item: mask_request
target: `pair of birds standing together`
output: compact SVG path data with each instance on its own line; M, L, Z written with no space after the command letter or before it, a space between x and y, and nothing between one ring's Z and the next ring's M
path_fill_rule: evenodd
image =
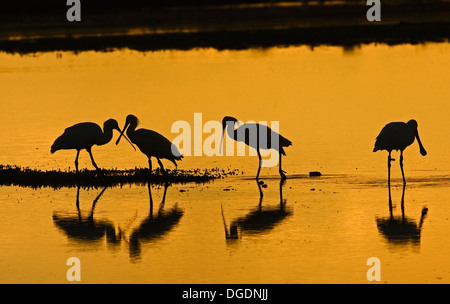
M56 139L51 148L51 154L59 150L72 149L78 150L75 161L76 172L78 173L78 159L80 151L84 148L89 153L93 166L98 170L100 170L93 157L91 149L93 145L103 145L109 143L113 136L113 130L119 131L120 135L116 142L118 144L122 136L126 139L135 150L133 143L137 145L142 152L148 157L150 172L152 169L151 157L155 157L160 165L163 174L166 174L164 167L160 159L162 158L170 160L176 165L176 161L182 159L183 157L168 139L158 133L151 130L143 129L135 130L139 122L136 116L128 114L124 128L121 131L118 124L115 119L110 119L104 122L103 129L97 124L90 122L78 123L66 129L63 134ZM171 151L178 152L178 154L173 154ZM125 136L125 130L127 131Z
M97 124L88 122L80 123L66 129L64 133L56 139L51 148L51 153L64 149L73 149L77 150L75 162L76 171L78 172L78 159L80 150L87 149L94 167L99 170L94 160L91 149L93 145L103 145L111 141L114 129L121 133L116 142L118 144L122 135L136 151L133 142L148 158L150 173L152 170L151 157L155 157L164 175L167 174L160 159L168 159L177 166L176 161L184 158L176 147L166 138L157 132L146 129L136 129L139 123L137 117L130 114L127 118L123 129L121 131L116 120L112 119L105 121L103 131ZM269 127L254 123L248 123L233 129L238 122L235 118L227 116L222 119L223 132L227 129L227 134L235 140L240 141L256 149L259 159L259 165L256 180L259 176L262 160L259 149L276 149L279 153L279 173L282 179L287 178L281 167L281 156L286 154L283 148L292 145L291 141L273 131ZM384 150L388 151L388 183L390 183L390 170L392 158L390 153L394 150L400 150L400 165L404 183L406 183L403 168L403 151L417 139L420 148L420 152L424 157L427 153L422 144L418 132L418 125L415 120L411 120L406 123L400 122L389 123L384 127L376 139L375 147L373 151ZM245 132L252 129L256 129L257 141L253 140ZM278 144L272 143L272 139L278 139ZM263 143L259 143L262 138Z

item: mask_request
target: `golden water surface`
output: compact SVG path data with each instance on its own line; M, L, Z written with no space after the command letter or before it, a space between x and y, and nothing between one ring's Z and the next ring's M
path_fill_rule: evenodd
M179 135L171 132L172 123L185 120L194 127L194 113L202 113L203 124L211 120L220 121L226 114L244 121L278 121L281 134L293 142L282 162L289 179L281 186L277 168L262 168L261 176L267 186L259 188L253 178L259 162L255 156L185 156L178 169L207 168L237 168L241 174L202 185L190 184L169 186L164 197L164 187L139 185L101 189L0 187L0 283L66 283L67 259L75 255L81 262L83 283L367 283L367 258L378 257L381 262L381 283L450 283L449 223L450 168L448 158L450 126L448 122L450 94L450 44L437 44L388 46L368 45L345 51L338 47L293 47L262 50L220 51L209 49L183 51L137 52L123 49L111 52L47 53L26 56L0 53L1 120L0 163L45 170L74 170L75 151L60 151L50 155L50 146L65 128L79 122L91 121L101 124L109 118L116 118L121 128L128 114L137 115L143 128L155 130L172 140ZM401 209L402 184L398 161L392 163L392 218L388 202L386 152L372 153L375 137L387 122L417 119L421 139L429 155L422 157L416 142L405 151L405 173L408 181ZM147 166L147 157L124 142L115 146L116 132L110 144L92 149L99 167L125 169ZM79 167L93 169L88 154L81 151ZM309 178L309 171L321 171L322 178ZM423 207L429 208L421 221ZM163 161L167 169L175 167ZM204 132L203 141L211 134Z

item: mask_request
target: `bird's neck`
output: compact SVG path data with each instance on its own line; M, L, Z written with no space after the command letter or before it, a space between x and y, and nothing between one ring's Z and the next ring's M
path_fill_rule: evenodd
M237 130L233 128L235 127L233 127L227 126L226 130L228 135L230 138L235 139L237 138Z
M103 133L103 137L102 135L101 142L100 141L99 145L103 145L106 144L111 141L111 140L113 136L113 130L110 128L104 128Z
M129 139L133 142L134 140L134 136L135 130L137 126L133 124L132 124L127 128L127 132L126 133Z

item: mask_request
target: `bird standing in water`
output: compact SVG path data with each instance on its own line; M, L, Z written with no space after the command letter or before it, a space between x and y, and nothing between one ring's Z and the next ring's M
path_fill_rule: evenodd
M166 172L160 159L165 159L169 160L177 166L176 160L181 160L183 157L179 151L178 148L162 135L154 131L146 129L136 129L139 123L139 121L136 116L130 114L127 116L125 124L118 139L117 138L116 145L117 145L125 131L131 141L138 146L142 153L148 157L149 169L151 174L152 166L151 157L155 157L164 175L166 175Z
M395 159L391 158L391 150L400 150L400 164L404 185L406 182L403 167L403 151L417 139L419 146L421 155L425 156L427 153L422 144L418 132L418 125L415 120L411 120L406 123L402 122L393 122L388 124L382 129L380 133L376 139L375 146L373 152L380 150L385 150L389 152L388 159L388 185L390 185L390 172L391 162Z
M281 161L282 155L286 155L284 148L292 145L292 142L279 134L275 132L268 127L257 123L247 123L240 126L236 129L233 128L238 121L237 119L229 116L223 117L222 124L223 132L227 131L228 136L236 141L240 141L253 148L257 151L259 162L259 166L256 178L258 181L260 170L261 170L262 160L260 152L260 149L274 149L279 152L279 173L282 179L286 179L285 171L282 170ZM220 145L220 151L222 150L223 134L222 132L222 137Z
M75 162L76 171L78 174L78 158L81 149L86 149L90 156L92 163L96 170L100 170L94 160L91 149L93 145L106 145L112 138L114 129L120 132L120 129L116 120L110 119L105 121L102 130L100 126L91 122L87 122L79 123L65 129L64 133L56 139L51 148L51 152L52 154L58 150L73 149L77 150Z

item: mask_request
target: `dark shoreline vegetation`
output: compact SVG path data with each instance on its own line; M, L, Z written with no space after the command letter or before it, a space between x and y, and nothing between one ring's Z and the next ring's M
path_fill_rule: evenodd
M342 46L345 50L350 50L363 44L377 43L390 45L407 44L422 44L428 42L448 42L450 38L450 23L405 24L396 25L321 27L312 29L306 28L279 30L219 31L195 33L176 33L157 35L124 35L101 37L86 37L76 38L70 37L14 40L0 41L0 50L9 53L30 54L40 52L71 51L76 53L86 51L113 51L119 49L127 49L140 51L177 50L188 50L198 48L213 48L219 50L242 50L254 48L263 48L305 45L312 47L323 45Z
M365 19L368 8L364 1L341 1L341 5L329 0L327 5L313 4L301 5L309 1L281 1L293 5L282 5L275 1L237 0L219 0L214 2L205 0L187 1L146 1L134 0L130 2L112 1L82 1L82 22L67 22L66 17L67 7L64 0L56 6L50 1L44 1L21 1L20 4L7 3L0 13L0 50L9 53L30 54L38 52L70 51L75 53L86 51L109 51L126 48L139 51L178 50L188 50L196 48L214 48L218 50L239 50L253 48L267 48L279 46L306 45L312 47L323 45L341 46L350 51L361 44L380 43L391 45L410 43L415 44L430 42L445 42L450 40L450 1L418 1L399 0L388 3L382 3L382 22L369 22Z
M0 186L13 186L30 187L35 189L43 187L49 187L57 189L64 187L76 187L91 188L121 186L129 184L145 184L149 182L153 184L163 184L166 182L176 184L197 183L197 184L210 182L216 179L224 178L231 175L237 175L240 171L236 169L230 169L226 170L217 168L209 169L177 170L173 170L167 169L168 176L165 179L159 171L159 168L153 171L151 176L149 176L149 170L145 168L138 168L126 170L109 169L105 169L98 172L94 170L81 170L78 175L75 171L64 171L56 170L44 171L17 166L7 165L0 165Z

